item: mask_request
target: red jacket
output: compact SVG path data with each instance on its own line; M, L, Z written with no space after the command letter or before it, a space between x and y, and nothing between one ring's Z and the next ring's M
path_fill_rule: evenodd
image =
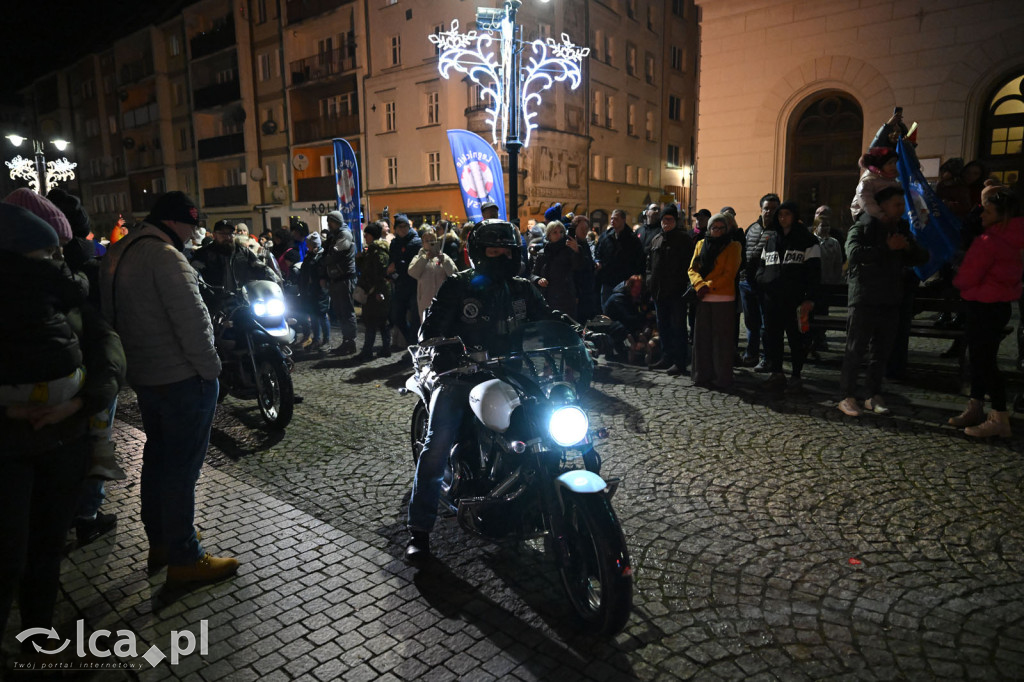
M1006 223L990 227L980 236L974 239L954 280L954 285L959 289L964 300L988 303L999 302L1012 302L1020 299L1022 291L1022 273L1024 269L1022 254L1024 247L1024 218L1014 218Z

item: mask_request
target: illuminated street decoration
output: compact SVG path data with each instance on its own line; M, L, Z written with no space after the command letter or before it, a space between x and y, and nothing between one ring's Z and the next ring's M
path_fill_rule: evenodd
M38 193L41 191L35 160L18 155L5 163L10 170L9 176L13 179L26 181L32 190ZM61 158L54 161L46 162L45 194L49 192L58 182L65 182L75 178L74 170L78 163L69 162L67 158Z
M537 127L533 120L537 114L531 109L541 103L543 92L550 89L555 83L568 81L573 91L581 84L581 62L591 49L572 44L567 34L561 34L561 43L549 38L525 42L514 39L514 24L506 13L500 24L500 41L490 32L479 33L475 30L459 34L459 21L453 20L449 31L430 35L429 40L439 47L438 71L447 80L452 70L465 74L476 84L481 85L481 98L490 101L485 110L495 144L505 141L520 142L528 147L531 131ZM519 64L524 55L526 64ZM519 134L520 124L522 128L522 140Z

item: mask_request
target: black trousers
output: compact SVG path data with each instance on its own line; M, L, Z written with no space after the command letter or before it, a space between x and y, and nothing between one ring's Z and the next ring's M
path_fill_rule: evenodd
M970 397L984 402L986 393L991 397L992 410L1005 411L1007 407L1005 379L998 367L997 358L999 346L1004 335L1005 328L1011 317L1011 306L1009 302L986 303L966 301L966 335L970 365L971 382Z

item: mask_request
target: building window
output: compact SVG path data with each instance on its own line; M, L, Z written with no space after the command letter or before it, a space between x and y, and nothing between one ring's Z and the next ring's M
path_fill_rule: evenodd
M180 128L178 131L178 150L183 151L187 149L188 145L188 136L186 128Z
M397 130L396 111L396 102L385 102L385 116L384 127L386 132L393 132Z
M627 110L627 135L636 136L636 104L630 103Z
M654 31L655 26L654 3L650 3L647 8L647 26L648 30Z
M261 81L268 81L272 76L272 55L269 53L264 53L259 55L259 73Z
M398 175L397 157L387 157L386 161L387 173L387 184L390 186L397 186L398 182L397 173Z
M438 36L445 31L445 26L442 24L434 26L433 35ZM435 57L440 54L440 44L438 43L433 44Z
M428 173L428 181L434 183L440 182L440 162L441 156L440 152L430 152L427 159Z
M671 68L678 71L683 71L683 52L682 48L675 46L671 46L671 51L670 55L671 61Z
M678 145L667 145L667 165L671 167L680 167L680 149Z
M439 123L439 92L431 92L427 94L427 125L434 125Z
M540 22L538 25L538 37L543 40L547 41L546 40L552 37L552 25L548 23Z
M653 112L649 111L646 114L646 119L645 128L646 138L649 142L654 140L654 116Z
M169 45L169 52L170 56L175 57L179 56L181 53L181 41L180 37L176 32L170 36Z
M614 50L614 45L612 37L609 35L605 36L604 56L606 64L611 65L613 64Z
M1024 97L1021 93L1024 86L1024 75L1018 75L999 85L987 103L983 113L979 160L984 163L991 175L1008 185L1015 185L1019 180L1024 169Z
M598 61L605 61L604 54L604 34L602 30L596 29L594 33L592 58Z
M324 118L336 118L342 116L348 116L354 113L354 92L348 92L319 100L320 115Z
M401 65L401 35L395 35L391 37L390 62L390 66Z
M596 180L602 180L603 165L603 161L601 155L596 154L592 156L592 178Z
M605 126L610 129L614 128L614 119L613 115L614 109L614 97L609 95L606 100L605 117Z
M335 160L333 155L324 155L320 157L320 165L321 177L330 177L335 175Z
M685 0L672 0L672 12L676 15L685 18Z
M592 94L592 110L591 123L594 125L602 125L603 120L604 96L602 92L598 90L594 90Z
M669 120L679 121L681 116L681 99L673 95L669 95Z
M267 0L256 0L257 14L257 24L264 24L267 20Z
M655 63L654 56L648 52L645 57L645 78L647 83L651 84L655 84Z
M637 14L637 0L626 0L626 12L627 16L631 19L635 19Z
M615 178L614 167L615 169L614 160L612 157L606 157L606 164L605 179L610 182L614 182Z
M626 64L627 74L633 76L637 76L637 51L635 46L627 44L626 53Z

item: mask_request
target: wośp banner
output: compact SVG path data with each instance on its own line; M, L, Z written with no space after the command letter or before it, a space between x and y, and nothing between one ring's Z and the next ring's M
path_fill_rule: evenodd
M357 251L362 250L362 236L360 202L360 195L357 158L350 144L344 138L334 138L335 174L337 197L337 207L345 219L346 223L352 232Z
M897 143L898 171L901 185L905 192L905 201L911 228L918 243L930 253L929 262L915 268L915 272L921 280L926 280L952 259L961 242L961 223L938 197L923 175L913 146L900 137Z
M502 169L498 153L483 138L467 130L448 130L447 132L466 213L468 219L474 222L482 220L481 205L487 202L497 203L499 217L503 220L507 219Z

